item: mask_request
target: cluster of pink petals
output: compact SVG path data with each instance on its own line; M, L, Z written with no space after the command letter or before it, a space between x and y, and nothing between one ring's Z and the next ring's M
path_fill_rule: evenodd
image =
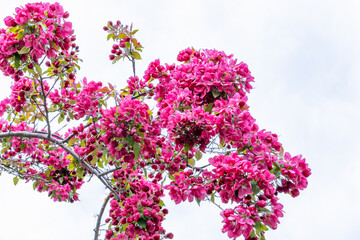
M106 220L113 228L106 233L106 239L133 239L137 236L141 239L159 240L161 236L166 237L165 231L162 227L161 224L164 219L164 215L168 213L168 209L162 209L160 197L164 195L160 185L157 182L156 178L151 182L143 177L141 173L132 170L128 168L115 171L113 174L114 179L117 180L116 187L119 191L121 202L113 198L110 203L110 218ZM124 238L125 234L129 238Z
M187 172L179 172L178 174L174 174L174 180L170 184L165 186L165 190L169 190L169 194L172 200L177 204L187 200L191 202L196 198L200 200L204 200L206 196L206 190L204 186L202 177L197 177L192 176L193 174L192 170L188 170Z
M21 131L36 132L29 124L45 118L49 114L59 113L58 121L82 120L81 124L68 130L65 134L52 133L53 141L23 137L1 138L3 149L0 157L11 167L20 169L24 179L34 181L34 188L41 192L46 191L54 201L78 201L77 190L82 186L84 177L92 172L84 167L84 161L97 171L101 168L112 169L106 176L112 188L109 217L106 221L109 225L104 238L111 240L127 240L138 239L147 240L172 239L174 234L165 232L162 223L167 212L161 199L165 189L176 204L188 201L220 198L223 203L235 203L234 207L220 212L224 223L222 231L234 239L243 236L247 239L258 239L268 227L276 229L283 214L283 206L278 201L278 193L287 193L295 197L306 187L311 171L301 154L294 157L284 151L276 134L259 128L249 111L247 95L252 88L253 77L246 64L221 51L207 49L199 51L188 48L180 52L177 57L181 64L161 65L159 59L151 62L142 78L135 76L128 79L126 87L119 96L109 84L111 90L94 81L76 81L77 49L71 23L65 20L70 15L57 3L33 3L17 8L14 17L5 17L6 29L0 29L0 68L4 74L14 79L11 95L0 102L0 116L6 113L15 121L11 124L0 117L1 133ZM111 60L121 56L130 56L129 49L140 51L141 45L132 36L132 32L118 22L104 30L119 34L118 30L125 31L127 35L122 37L120 43L113 46ZM206 166L197 168L195 160L209 151L213 153ZM55 141L61 141L80 157L81 161L76 160ZM147 99L157 100L157 116L148 108ZM109 97L115 97L115 106L108 107L106 102ZM167 175L171 180L166 182L163 175ZM32 78L24 77L27 72ZM46 129L39 132L46 135Z
M88 82L86 78L84 78L82 83L83 87L79 94L76 95L76 99L77 101L75 106L73 110L75 114L75 118L78 119L82 118L86 115L87 116L97 117L99 110L99 99L105 95L98 91L102 86L102 82L96 82L92 81Z
M0 30L0 69L8 76L18 79L23 73L19 68L20 64L26 65L27 69L33 69L33 63L38 64L38 60L45 55L49 58L55 57L59 54L66 55L72 55L68 52L71 47L77 47L72 42L72 23L64 20L69 16L68 12L64 12L63 7L58 3L51 4L49 3L29 3L22 7L16 8L16 12L14 17L9 16L4 19L5 25L9 28ZM15 68L13 65L15 62Z

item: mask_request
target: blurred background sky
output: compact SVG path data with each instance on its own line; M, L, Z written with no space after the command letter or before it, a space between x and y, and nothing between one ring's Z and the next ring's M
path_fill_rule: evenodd
M129 1L116 0L96 1L92 0L78 1L63 0L59 1L70 14L80 50L80 57L84 60L77 78L86 77L90 80L109 82L119 87L123 86L131 72L131 64L123 61L113 66L108 58L112 43L106 41L106 34L102 29L108 20L120 20L124 23L133 23L138 32L137 38L145 48L136 70L141 77L148 63L158 58L163 63L174 63L179 51L187 47L216 49L224 51L247 63L255 79L254 88L249 97L250 110L260 127L277 133L285 149L293 155L304 154L312 170L308 188L295 199L288 196L279 196L286 212L277 230L265 233L269 240L281 239L292 240L338 239L357 240L360 235L360 154L360 110L360 2L356 0L314 0L310 1L290 0L234 0L216 1L212 0L152 1L139 0ZM11 177L4 174L0 177L0 240L85 240L92 239L97 214L104 198L105 191L96 179L82 187L79 202L72 204L52 202L45 193L41 194L32 190L32 185L20 183L14 188ZM170 212L164 225L167 230L174 233L177 240L224 240L228 237L221 233L222 225L218 207L205 203L199 208L196 203L185 203L177 206L166 200ZM13 14L17 7L30 1L5 1L0 2L0 19ZM9 93L10 79L0 75L1 86L0 95L3 99Z

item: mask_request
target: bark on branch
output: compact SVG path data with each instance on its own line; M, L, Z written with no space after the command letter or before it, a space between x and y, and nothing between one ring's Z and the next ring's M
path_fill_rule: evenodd
M49 134L45 132L43 133L30 132L24 131L21 131L17 132L6 132L0 133L0 139L4 138L15 137L21 137L41 139L46 140L61 147L63 149L69 154L78 162L79 162L88 170L98 178L104 185L107 188L113 193L116 198L120 199L118 194L117 193L112 187L110 183L105 179L103 177L100 172L99 172L78 155L70 148L65 145L64 144L62 140L59 140L53 137L48 135Z

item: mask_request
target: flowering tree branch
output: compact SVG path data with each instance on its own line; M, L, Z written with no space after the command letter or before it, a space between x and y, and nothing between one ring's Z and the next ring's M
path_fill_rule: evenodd
M94 230L95 234L94 236L94 240L98 240L100 235L99 231L100 233L101 220L106 207L110 199L110 195L108 195L105 199L103 204L100 210L99 214L97 218L97 221L96 226Z
M283 207L277 195L283 193L296 197L307 187L307 179L311 171L302 155L292 156L284 150L276 134L259 127L250 112L247 101L254 79L246 63L238 62L233 56L217 50L187 48L179 52L176 64L161 64L159 59L150 63L143 76L136 76L135 62L141 59L142 46L135 36L137 30L120 22L108 22L104 29L107 33L107 39L114 41L109 58L113 64L125 58L132 62L132 75L127 79L125 88L118 90L113 86L77 77L79 67L78 48L68 12L58 3L30 3L17 9L14 17L5 17L6 29L0 29L0 70L13 80L10 96L0 101L0 137L1 141L0 170L14 175L15 184L21 179L33 182L33 188L41 192L47 192L54 201L78 201L78 191L84 183L84 177L90 173L89 182L95 175L109 191L99 213L95 229L95 240L100 237L102 217L109 202L110 210L105 222L108 226L105 235L106 240L172 239L174 235L163 228L162 224L168 211L162 199L167 193L176 204L186 201L210 201L220 208L223 225L222 232L235 239L241 236L248 240L263 239L268 228L276 229L283 214ZM223 209L217 201L233 204ZM62 127L56 131L51 127L57 123ZM150 104L157 105L156 113L150 108Z

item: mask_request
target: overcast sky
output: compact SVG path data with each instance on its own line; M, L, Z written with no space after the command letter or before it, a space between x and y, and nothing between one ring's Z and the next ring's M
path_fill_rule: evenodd
M133 23L138 30L138 39L144 47L143 60L137 67L137 73L141 76L150 61L160 58L161 62L174 63L178 52L186 47L203 48L215 48L226 52L247 63L255 78L254 88L249 97L250 111L257 120L259 126L278 134L285 149L293 155L304 154L312 170L308 188L295 199L287 196L280 196L286 212L277 230L266 232L267 239L305 240L336 239L358 240L360 235L359 207L360 199L360 126L360 96L360 2L356 0L315 0L309 1L291 0L260 0L208 1L204 0L160 1L97 1L91 0L83 1L59 1L69 13L80 49L80 57L84 60L78 78L86 76L89 80L109 82L121 87L131 73L130 64L126 62L113 65L108 60L111 43L106 42L106 34L102 29L108 20L120 20L125 23ZM0 240L7 240L87 240L93 238L94 216L99 210L106 192L95 178L92 183L84 185L80 193L81 201L74 204L54 203L46 195L32 191L32 184L20 184L13 186L12 178L3 174L0 178ZM224 240L228 238L221 232L221 219L217 207L204 203L200 209L196 203L175 205L168 201L170 212L164 225L179 240ZM0 19L13 14L16 7L29 1L0 1ZM4 86L9 86L10 79L0 76L1 86L0 98L7 96L9 92Z

